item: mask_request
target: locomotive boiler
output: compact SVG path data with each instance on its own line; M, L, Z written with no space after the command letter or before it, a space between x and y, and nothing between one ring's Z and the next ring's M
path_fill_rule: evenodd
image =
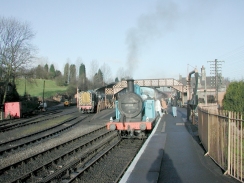
M135 80L131 79L127 81L127 92L121 96L115 103L116 109L116 119L111 121L107 123L107 129L112 130L117 130L122 137L125 138L137 137L141 138L146 137L148 133L152 130L155 122L156 121L155 102L153 99L143 99L141 90L140 86L136 84L134 86L134 81Z

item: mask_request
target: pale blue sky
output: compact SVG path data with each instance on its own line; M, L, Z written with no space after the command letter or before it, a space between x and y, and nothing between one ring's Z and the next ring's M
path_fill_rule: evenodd
M97 60L100 66L104 63L109 64L115 78L119 68L129 69L134 79L178 78L180 73L184 78L188 72L193 70L192 66L197 67L199 72L203 64L206 69L207 75L210 75L210 63L206 62L216 59L225 61L222 65L222 75L231 79L242 79L244 67L244 0L149 0L120 0L122 1L107 0L0 0L0 16L9 17L13 17L23 22L29 22L36 34L33 44L39 49L38 56L48 58L49 64L54 64L57 69L63 72L64 65L68 58L72 64L77 64L77 59L80 57L87 68L87 72L89 72L91 60Z

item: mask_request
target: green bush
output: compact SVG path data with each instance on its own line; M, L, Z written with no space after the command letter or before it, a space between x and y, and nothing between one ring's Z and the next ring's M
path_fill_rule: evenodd
M244 112L244 82L242 81L233 81L235 82L231 82L227 89L226 93L223 100L223 107L226 111L227 110L235 112Z

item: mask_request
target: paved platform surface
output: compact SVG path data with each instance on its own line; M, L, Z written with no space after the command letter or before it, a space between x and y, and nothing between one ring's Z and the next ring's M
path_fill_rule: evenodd
M177 108L177 117L172 117L172 112L169 108L169 114L164 115L158 122L156 127L153 132L153 135L148 139L127 171L121 180L120 183L172 183L237 183L238 181L228 176L223 175L222 171L213 161L210 157L204 156L205 152L199 143L200 141L197 134L197 127L186 121L186 108Z

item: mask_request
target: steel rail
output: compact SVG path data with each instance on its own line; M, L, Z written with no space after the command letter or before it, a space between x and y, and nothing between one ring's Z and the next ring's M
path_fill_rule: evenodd
M75 120L78 117L72 117L68 119L57 125L47 129L41 130L37 132L24 136L8 141L5 142L0 144L0 155L2 155L6 152L10 151L14 149L18 149L20 147L24 147L22 146L27 145L49 137L54 135L60 132L70 128L80 122L80 121L86 119L84 118L83 118L64 128L55 130L55 128L57 128L68 122ZM46 135L41 135L43 133ZM36 137L36 138L34 137L35 135Z
M14 123L10 123L4 126L0 127L0 132L4 132L12 130L16 128L23 127L25 126L34 124L48 120L61 116L64 116L56 113L58 115L54 115L50 117L52 118L48 117L45 116L44 118L40 119L40 116L39 118L35 118L39 120L34 120L32 119L19 122L12 124Z
M22 175L14 180L11 181L12 183L17 182L27 181L25 180L34 176L33 175L37 172L42 170L46 168L45 167L51 166L56 162L61 159L62 159L67 156L69 156L73 154L72 152L75 152L84 147L85 147L90 144L104 136L104 135L112 133L109 131L107 131L102 134L100 134L86 142L77 147L75 147L72 149L71 149L60 156L46 163L45 164L38 167L33 170L26 173L27 174ZM58 176L58 175L66 170L67 170L67 168L80 161L76 161L72 163L71 163L68 165L61 168L61 173L59 170L55 175L55 171L51 176L46 177L46 181L52 180L54 176L55 177ZM85 156L95 150L97 148L90 148L92 149L87 148L89 149L85 151L82 156ZM109 138L115 138L113 137L115 136L111 137ZM100 144L100 146L102 145L104 144ZM66 141L65 145L67 143ZM108 142L103 142L106 143ZM98 131L97 129L96 131ZM79 136L78 138L80 138Z
M56 172L55 172L49 176L40 181L40 182L44 183L50 182L54 179L61 177L64 172L66 172L70 169L73 168L79 164L80 164L81 160L87 158L88 155L89 157L89 154L95 151L98 151L102 146L106 144L110 141L114 139L117 135L117 133L113 133L109 138L105 140L105 142L99 144L94 146L94 147L87 149L83 154L82 152L81 156L72 162L66 165ZM119 141L111 147L110 146L108 150L105 150L105 153L113 147L118 143L119 143ZM89 158L88 160L83 163L83 164L87 164L90 160ZM91 161L93 162L96 163L96 160ZM100 157L104 154L102 154L98 156ZM111 132L107 132L105 134L109 133ZM82 173L81 171L80 173Z
M69 143L73 142L73 141L78 139L81 138L85 137L93 133L103 129L106 129L106 126L104 126L88 133L75 138L65 142L61 144L57 145L45 150L40 153L37 153L30 156L21 160L6 166L0 169L0 174L9 169L11 169L11 167L15 166L15 167L22 162L29 161L27 160L33 159L38 156L47 152L49 152L54 149L57 149L62 146Z
M91 161L89 163L88 161L86 167L79 170L77 169L75 176L74 174L73 176L70 180L66 180L66 183L69 183L75 181L77 177L78 177L88 169L94 164L98 161L108 153L116 146L118 145L121 139L120 140L113 144L102 152L101 154Z
M68 180L66 177L65 181L66 183L77 182L76 180L77 180L86 170L87 172L90 167L98 162L99 162L100 159L105 159L105 155L106 157L110 152L112 149L116 148L121 141L121 140L118 142L117 142L109 147L109 148L103 151L103 153L102 153L93 160L86 165L87 166L81 169L76 169L76 171L69 177L72 177ZM115 180L111 182L118 182L121 178L125 171L131 163L133 160L135 156L141 147L140 145L136 150L134 155L132 155L128 162L128 163L125 164L122 169L115 169L120 172ZM111 161L110 159L109 161ZM117 155L118 157L118 154Z

